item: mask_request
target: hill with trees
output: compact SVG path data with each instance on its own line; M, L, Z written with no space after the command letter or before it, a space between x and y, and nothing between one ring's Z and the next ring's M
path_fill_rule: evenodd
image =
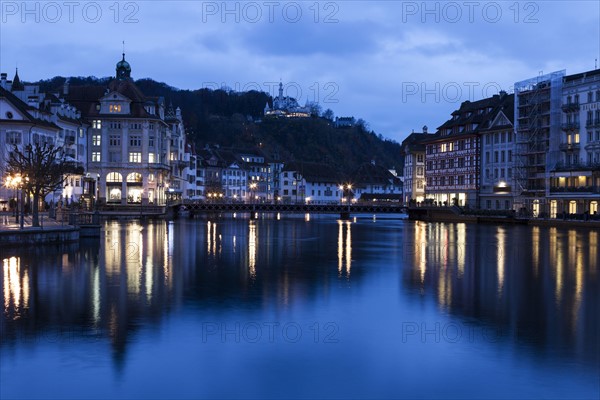
M291 118L263 116L265 104L272 105L272 98L267 93L255 91L239 92L224 89L214 90L205 88L196 90L182 90L151 79L141 79L134 82L146 96L163 96L167 105L172 104L176 107L180 107L189 137L199 148L207 144L216 144L226 147L259 147L269 156L285 161L301 161L326 163L342 173L348 174L354 171L359 165L373 161L387 168L401 167L400 144L369 131L367 122L359 119L354 127L336 128L333 123L333 110L325 110L321 115L308 118ZM34 83L40 85L40 90L52 92L61 91L66 79L62 76ZM70 77L69 85L107 85L111 78L79 77Z

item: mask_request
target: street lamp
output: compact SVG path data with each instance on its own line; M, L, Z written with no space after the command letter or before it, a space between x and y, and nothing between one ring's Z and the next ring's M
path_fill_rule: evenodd
M253 182L249 185L251 192L251 199L254 200L255 196L255 191L257 187L257 184L254 182Z
M17 223L19 222L18 205L18 194L17 190L18 184L18 180L20 183L20 175L18 175L14 177L10 175L8 175L5 181L5 185L7 188L14 189L14 197L15 205L13 210L15 218L15 222Z

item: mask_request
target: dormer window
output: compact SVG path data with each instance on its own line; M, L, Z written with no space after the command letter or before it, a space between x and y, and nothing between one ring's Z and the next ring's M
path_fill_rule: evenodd
M110 104L109 107L109 112L112 113L120 113L121 111L121 105L119 104Z

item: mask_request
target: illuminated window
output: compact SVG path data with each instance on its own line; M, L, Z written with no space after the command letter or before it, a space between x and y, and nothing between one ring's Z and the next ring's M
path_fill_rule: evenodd
M590 214L595 215L598 213L598 201L592 201L590 204Z
M142 175L140 173L134 172L127 175L127 182L130 183L142 183L143 181Z
M134 163L141 163L141 152L129 152L129 162Z
M148 176L148 182L154 182L155 178L154 174L150 173Z
M101 160L101 152L92 152L92 162L100 162Z
M107 175L106 182L114 183L118 183L122 182L123 179L121 174L117 172L112 172L108 174Z
M577 212L577 205L576 201L570 201L569 204L569 213L572 214L576 214Z
M95 129L101 129L102 125L102 121L100 120L93 120L92 123L92 128Z
M155 163L155 154L153 153L149 153L148 156L148 162L151 163Z
M109 112L112 113L120 113L121 111L121 105L119 104L110 104L109 107Z
M447 150L447 144L443 143L445 144L441 144L440 152L446 152Z
M95 146L101 146L101 135L93 135L92 138L92 145Z

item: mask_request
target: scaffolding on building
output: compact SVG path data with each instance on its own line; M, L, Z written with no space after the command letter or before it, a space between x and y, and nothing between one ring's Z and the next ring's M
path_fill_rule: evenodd
M549 172L559 160L562 84L566 71L562 70L539 76L515 83L515 112L516 152L514 177L517 190L517 196L515 202L516 209L534 216L546 212L546 198L549 192Z

